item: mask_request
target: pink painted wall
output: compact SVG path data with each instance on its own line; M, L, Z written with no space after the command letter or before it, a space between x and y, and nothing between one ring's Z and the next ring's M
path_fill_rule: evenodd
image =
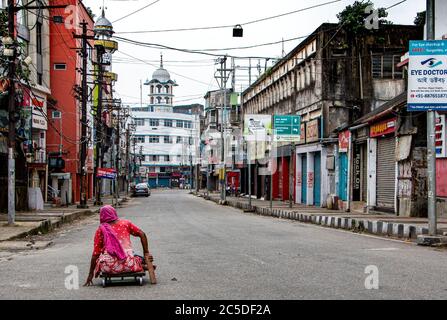
M437 192L437 196L440 197L446 197L447 199L447 158L442 158L444 159L437 159L436 162L436 176Z

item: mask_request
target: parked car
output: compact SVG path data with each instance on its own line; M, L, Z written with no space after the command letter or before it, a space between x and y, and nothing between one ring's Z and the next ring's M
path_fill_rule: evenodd
M140 196L144 196L148 197L152 194L151 193L150 189L147 183L139 183L141 184L137 184L133 189L132 187L132 196L135 197Z

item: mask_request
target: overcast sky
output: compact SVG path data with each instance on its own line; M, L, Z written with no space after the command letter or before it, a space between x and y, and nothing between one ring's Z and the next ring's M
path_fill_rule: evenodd
M124 19L116 21L126 15L157 0L105 0L106 15L113 23L116 35L125 38L164 45L177 48L198 50L216 48L230 48L274 42L309 35L323 22L337 22L336 14L355 0L346 0L278 18L244 26L244 38L232 38L232 28L176 32L131 33L135 31L150 31L171 29L236 25L325 3L331 0L222 0L160 0L154 4ZM140 81L148 79L159 65L160 53L164 56L164 65L179 86L175 88L175 104L204 103L203 97L207 91L218 89L217 83L214 78L216 58L197 54L190 54L166 49L144 48L121 42L119 50L114 56L113 70L120 76L116 86L117 97L122 98L125 103L140 103ZM388 19L397 24L412 24L417 12L425 10L425 0L409 0L389 10ZM212 52L222 54L226 53L239 56L280 57L282 52L282 43L274 45L242 50L232 50ZM97 16L99 15L103 0L84 0L85 5L90 7ZM375 0L376 7L388 7L402 0ZM301 40L295 40L283 43L286 54L293 49ZM148 103L148 88L143 85L143 102ZM248 60L237 60L235 65L248 66ZM242 75L236 79L241 84L248 79ZM256 66L259 60L253 60L252 65ZM258 71L254 69L252 73L257 76Z

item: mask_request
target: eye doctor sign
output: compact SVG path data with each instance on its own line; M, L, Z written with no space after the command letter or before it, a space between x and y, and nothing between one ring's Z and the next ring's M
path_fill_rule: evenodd
M409 56L410 58L408 75L409 79L408 90L408 111L447 110L447 40L431 40L429 41L410 41L410 49Z

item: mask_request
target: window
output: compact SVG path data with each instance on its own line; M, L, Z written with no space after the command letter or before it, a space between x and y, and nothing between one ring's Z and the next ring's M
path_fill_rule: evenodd
M37 61L37 81L39 85L43 85L43 61L42 50L43 46L42 41L42 23L37 21L36 26L36 41Z
M145 137L143 136L136 136L134 139L135 143L145 143Z
M149 143L159 143L159 136L150 136L149 139Z
M58 15L54 16L53 17L53 22L58 24L62 24L64 21L63 17L61 16L56 16Z
M55 119L60 119L62 116L60 111L52 111L52 118Z
M386 54L376 54L372 53L372 72L373 78L378 79L402 79L404 75L402 69L395 67L400 61L400 55Z
M157 162L158 160L158 156L156 155L151 155L153 156L149 156L151 157L151 161L153 162Z
M167 144L171 144L172 142L171 137L169 136L164 136L164 143Z
M135 119L134 122L135 120L135 125L138 126L144 126L145 124L145 120L143 119Z
M165 155L164 158L164 159L166 162L170 162L170 156L169 155Z
M183 128L183 121L181 120L177 120L176 123L176 127L181 128Z
M178 136L176 140L177 145L178 144L181 144L183 142L183 138L179 136Z
M166 119L165 121L164 119L164 126L167 127L173 127L173 123L172 120L170 120Z
M64 63L55 63L54 66L54 70L66 70L66 64Z
M158 127L159 125L159 120L157 119L150 119L150 126L153 127Z

